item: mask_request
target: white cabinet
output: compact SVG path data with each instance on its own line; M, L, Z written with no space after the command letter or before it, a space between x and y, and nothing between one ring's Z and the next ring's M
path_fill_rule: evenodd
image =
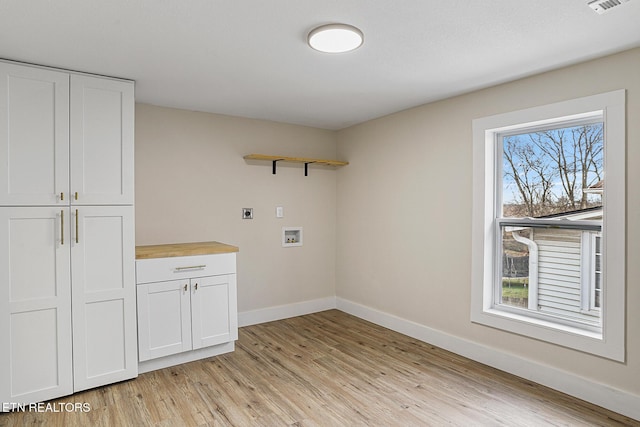
M143 361L160 357L224 343L237 339L237 330L234 324L231 300L235 300L235 274L224 275L137 285L139 344L139 360Z
M70 185L69 192L72 203L87 205L133 205L134 175L134 83L82 75L71 75L70 98Z
M31 205L68 204L69 178L69 74L46 69L34 68L0 61L0 205Z
M0 61L0 333L5 339L5 345L0 346L0 401L29 403L53 398L137 376L133 186L133 83Z
M0 207L0 332L8 344L0 349L0 395L5 402L31 402L44 400L137 376L134 270L133 206L101 206L97 207Z
M41 68L28 67L0 61L0 205L8 206L41 205L129 205L133 205L134 103L134 88L132 82L67 73Z
M85 206L72 208L71 254L72 312L73 338L74 392L131 378L137 376L137 356L135 274L134 214L132 206Z
M137 290L139 350L139 360L143 361L191 350L192 346L191 327L191 312L190 285L189 280L175 280L173 281L161 282L138 285Z
M73 392L70 266L70 249L69 208L45 207L0 208L0 332L3 342L0 348L0 402L26 402L47 400Z
M237 338L237 302L235 253L144 259L136 261L137 287L139 358L141 362L200 349L233 343ZM166 363L156 366L169 366L186 360L185 359L165 359ZM205 355L221 354L218 352ZM222 352L228 351L226 346ZM190 361L194 358L188 355Z
M237 339L237 317L235 311L236 303L236 274L206 277L198 279L191 279L191 309L192 341L193 349L197 349L216 345Z

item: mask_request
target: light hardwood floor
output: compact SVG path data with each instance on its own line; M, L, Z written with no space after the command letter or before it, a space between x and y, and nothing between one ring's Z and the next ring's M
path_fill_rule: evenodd
M499 371L335 310L242 328L235 352L217 357L143 374L136 379L65 397L51 403L88 403L92 409L86 413L9 413L0 415L0 426L44 425L49 426L312 426L591 426L640 425L639 422L514 376Z

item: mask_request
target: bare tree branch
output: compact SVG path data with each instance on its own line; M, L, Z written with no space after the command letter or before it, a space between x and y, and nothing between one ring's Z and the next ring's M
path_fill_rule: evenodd
M591 124L559 129L554 129L520 135L505 137L503 141L503 175L507 183L512 182L517 190L518 199L509 206L511 215L536 217L556 213L573 211L586 208L590 202L587 194L584 190L602 179L603 163L603 124Z

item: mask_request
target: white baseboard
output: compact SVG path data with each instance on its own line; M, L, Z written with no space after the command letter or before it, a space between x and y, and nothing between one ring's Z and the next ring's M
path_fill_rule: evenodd
M506 353L457 337L442 332L408 320L340 298L336 298L336 308L347 313L387 328L487 365L562 392L640 421L640 396L616 389L609 386L591 381L582 377L511 354Z
M325 298L284 305L249 311L238 312L238 323L239 327L247 326L304 315L336 308L336 297Z

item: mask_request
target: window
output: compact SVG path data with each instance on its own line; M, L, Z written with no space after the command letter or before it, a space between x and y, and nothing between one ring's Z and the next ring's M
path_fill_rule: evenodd
M474 199L471 321L618 360L624 360L624 301L625 121L625 94L623 90L474 120Z
M587 191L603 182L604 170L603 115L600 111L579 119L562 119L533 128L527 126L496 134L496 180L495 197L497 202L495 220L499 235L496 241L502 264L494 284L496 297L493 304L516 313L527 310L522 314L601 333L601 312L593 309L591 288L595 246L592 242L594 233L600 232L602 224L602 191Z

